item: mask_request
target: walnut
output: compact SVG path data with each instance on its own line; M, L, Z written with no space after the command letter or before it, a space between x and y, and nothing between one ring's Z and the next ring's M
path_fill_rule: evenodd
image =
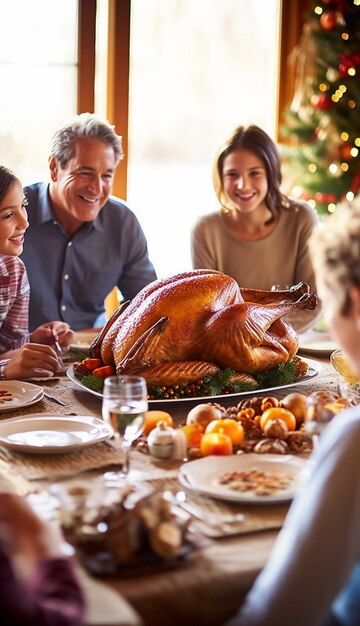
M257 439L246 439L248 440L244 440L239 447L239 451L241 452L245 452L250 453L248 452L253 452L256 445L257 445L258 441Z
M257 443L253 451L260 454L288 454L288 446L286 442L282 440L278 439L263 439Z
M227 413L227 409L223 406L218 403L207 403L217 409L218 409L221 418L225 418L228 416Z
M289 432L287 424L281 419L272 419L274 420L269 420L266 424L264 429L264 433L267 438L271 438L283 440L287 438Z
M239 402L237 406L237 410L240 411L244 409L251 408L255 411L255 415L259 415L262 413L261 406L263 399L263 397L253 396L255 397L248 398L243 400Z
M287 438L287 442L289 449L290 453L305 453L310 452L313 448L313 444L311 436L306 433L302 431L294 431L290 432Z
M235 406L231 407L227 407L226 412L227 413L226 417L232 418L235 419L237 418L238 410L239 409Z
M322 403L329 402L333 402L337 400L338 396L327 390L320 390L310 394L309 398L314 400L312 401L316 402L320 402Z

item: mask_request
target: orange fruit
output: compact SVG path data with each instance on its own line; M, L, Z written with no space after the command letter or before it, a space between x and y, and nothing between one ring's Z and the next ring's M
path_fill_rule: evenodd
M147 435L157 426L158 422L163 421L165 422L167 426L173 427L174 425L172 416L168 413L164 411L158 410L150 410L145 413L145 417L143 433Z
M261 415L260 422L260 427L263 432L266 425L269 420L274 420L279 419L283 420L286 424L289 431L294 431L296 428L296 419L293 413L285 408L279 407L273 407L268 409Z
M233 451L233 444L231 438L220 430L217 432L212 432L206 433L202 436L200 444L200 451L203 456L212 455L231 455Z
M180 427L180 430L185 434L188 448L195 447L199 447L202 435L202 427L197 424L191 424Z
M228 436L231 440L233 445L240 445L244 439L244 431L243 427L239 421L229 418L220 418L222 419L217 419L210 422L205 429L205 433L216 433L221 432Z

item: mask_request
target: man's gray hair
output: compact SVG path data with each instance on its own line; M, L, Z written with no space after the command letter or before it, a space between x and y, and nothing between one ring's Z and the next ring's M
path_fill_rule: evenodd
M75 151L75 143L78 138L87 138L96 139L113 148L115 159L115 166L123 158L122 137L116 134L113 126L107 121L94 114L88 113L83 113L78 115L59 129L53 136L50 155L56 157L61 167L64 168L69 161L73 158Z

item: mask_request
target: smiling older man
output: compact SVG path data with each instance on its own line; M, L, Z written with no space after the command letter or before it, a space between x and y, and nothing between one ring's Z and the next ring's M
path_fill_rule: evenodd
M109 123L92 114L86 113L78 116L55 133L49 160L50 174L50 183L36 183L25 188L28 204L29 227L22 258L26 266L31 287L30 314L30 329L52 319L65 320L74 330L101 325L104 321L104 299L115 285L119 288L125 300L132 299L143 287L156 278L156 274L148 256L147 243L139 221L124 201L111 197L115 169L122 156L121 137L117 136Z

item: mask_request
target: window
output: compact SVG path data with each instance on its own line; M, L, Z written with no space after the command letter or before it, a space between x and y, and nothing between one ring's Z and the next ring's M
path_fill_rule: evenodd
M197 216L217 209L217 201L212 188L212 162L217 149L236 126L255 122L275 138L278 62L280 0L261 2L257 0L164 0L131 0L130 88L128 154L128 203L140 219L148 240L150 255L160 277L191 269L190 252L190 229Z
M49 142L54 132L61 123L77 111L77 2L73 0L11 0L0 0L0 79L2 87L0 91L0 162L13 168L25 184L48 178L48 166Z

